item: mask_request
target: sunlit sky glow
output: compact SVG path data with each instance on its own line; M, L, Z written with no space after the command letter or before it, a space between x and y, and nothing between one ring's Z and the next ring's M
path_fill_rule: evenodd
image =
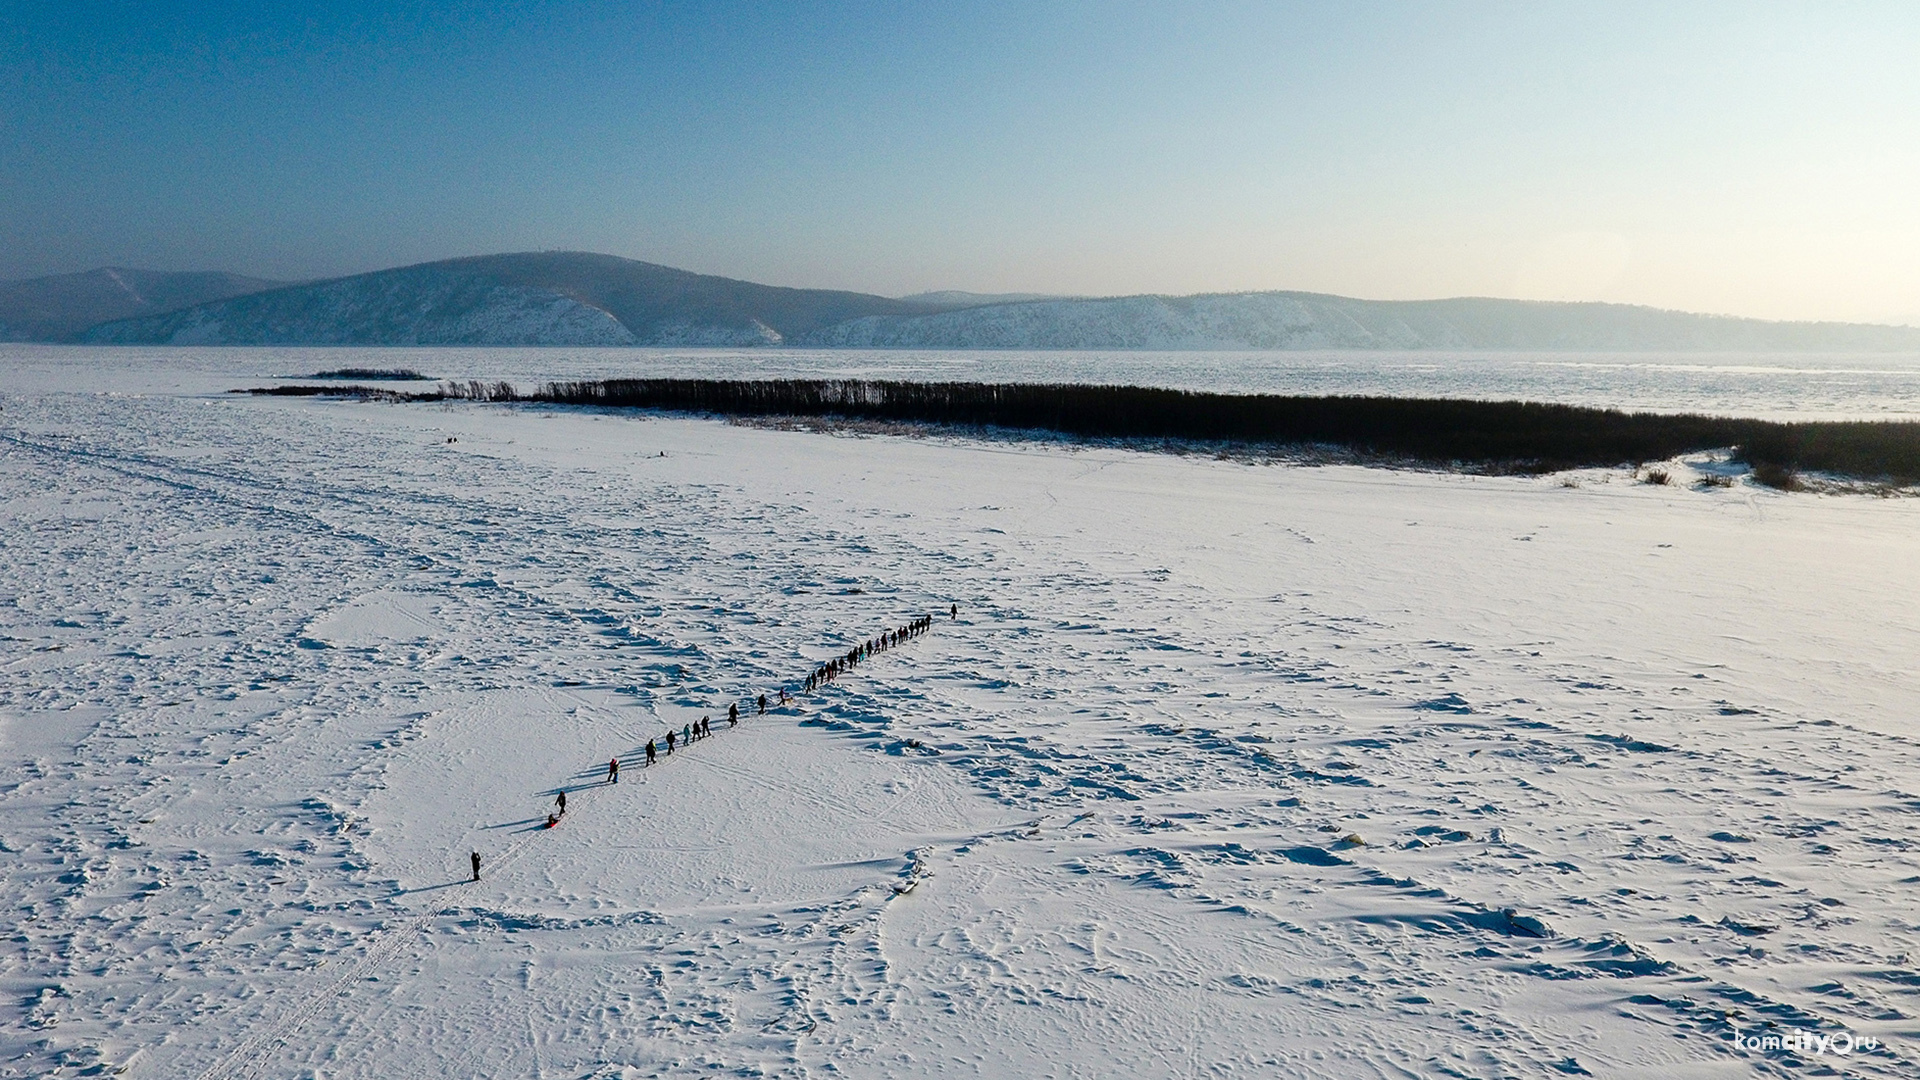
M0 2L0 278L116 265L309 278L466 254L550 248L595 250L756 281L901 294L941 288L1091 294L1298 289L1380 298L1482 295L1608 300L1766 317L1920 322L1920 5L1712 3L730 4L46 4Z

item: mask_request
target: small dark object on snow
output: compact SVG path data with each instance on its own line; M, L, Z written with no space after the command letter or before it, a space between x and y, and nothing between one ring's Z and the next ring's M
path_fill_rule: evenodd
M480 880L480 870L481 856L477 851L471 852L472 881L476 881Z

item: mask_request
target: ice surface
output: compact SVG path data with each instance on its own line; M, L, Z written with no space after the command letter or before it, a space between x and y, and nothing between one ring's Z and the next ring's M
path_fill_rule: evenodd
M987 382L1067 382L1137 385L1232 393L1346 394L1537 401L1651 412L1692 412L1790 420L1920 419L1920 353L1810 354L1347 350L1262 352L867 350L728 348L388 348L306 347L193 349L132 347L111 350L112 363L102 364L99 347L0 345L11 392L36 387L114 391L135 385L152 390L213 392L343 368L412 368L435 378L508 380L527 390L549 380L654 377L737 379L766 378L855 378Z
M225 397L226 383L106 355L85 368L20 362L0 399L0 891L0 1076L331 1077L946 1076L1913 1075L1919 781L1912 597L1920 594L1920 507L1908 500L1636 485L1624 471L1526 479L1284 466L1041 445L819 435L560 410ZM784 684L875 631L955 603L961 612L793 707L725 726L727 702ZM1734 1049L1733 1034L1803 1029L1871 1035L1886 1045L1851 1057ZM647 770L634 757L645 740L710 714L717 733ZM538 828L562 788L570 811L558 829Z

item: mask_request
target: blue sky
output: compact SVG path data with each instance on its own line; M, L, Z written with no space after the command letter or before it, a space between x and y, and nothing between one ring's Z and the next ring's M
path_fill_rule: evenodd
M1920 5L1715 3L676 4L93 4L0 2L0 278L122 265L312 278L470 253L548 248L597 250L751 280L899 294L941 288L1110 294L1291 288L1393 299L1467 294L1613 300L1769 317L1920 321Z

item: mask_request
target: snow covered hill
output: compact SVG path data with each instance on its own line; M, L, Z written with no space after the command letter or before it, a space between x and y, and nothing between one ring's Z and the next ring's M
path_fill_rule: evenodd
M449 277L404 272L368 278L352 278L225 303L204 305L165 316L107 324L86 335L97 343L142 343L153 340L172 345L269 344L507 345L511 344L632 345L635 337L607 312L549 292L495 283L476 277Z
M64 341L103 321L157 314L282 286L288 283L219 272L163 272L109 266L88 272L0 282L0 341Z
M106 323L85 334L87 342L122 344L557 345L750 346L773 345L860 316L928 313L941 306L845 292L780 288L691 273L657 265L591 253L543 252L455 259L308 284L203 305L165 315Z
M1299 292L1033 299L951 292L896 299L857 293L767 286L592 253L546 252L456 259L256 293L171 313L104 323L84 335L89 342L124 344L594 345L963 349L1285 350L1290 349L1507 349L1659 351L1920 351L1920 329L1856 324L1767 322L1600 303L1546 303L1479 298L1420 301L1375 301Z
M1426 301L1373 301L1307 293L1260 293L1047 300L996 304L922 315L864 317L811 334L798 343L827 347L1019 349L1436 349L1852 351L1920 349L1920 329L1850 324L1786 323L1708 316L1615 304L1534 302L1479 298Z

